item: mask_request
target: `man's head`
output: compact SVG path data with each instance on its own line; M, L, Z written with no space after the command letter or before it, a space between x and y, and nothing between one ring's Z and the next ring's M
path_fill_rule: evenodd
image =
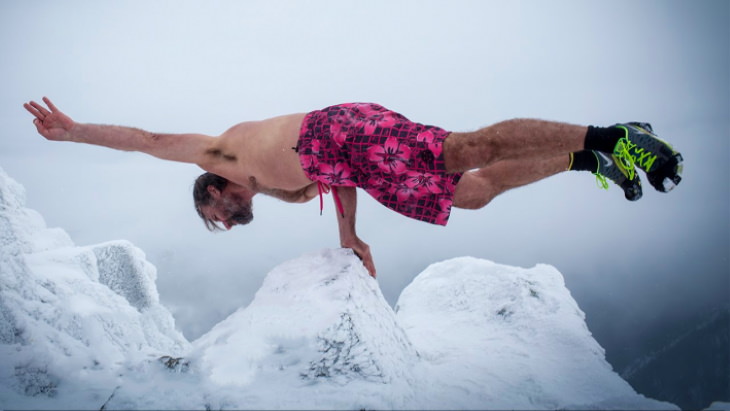
M193 190L194 204L197 212L204 222L209 231L229 229L235 225L242 225L247 224L253 220L251 199L252 195L250 191L244 187L231 182L224 178L211 173L204 173L196 179ZM217 224L222 223L223 227Z

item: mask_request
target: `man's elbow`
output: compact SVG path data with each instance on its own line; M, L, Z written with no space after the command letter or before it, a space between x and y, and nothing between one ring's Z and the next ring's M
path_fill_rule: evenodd
M167 144L167 137L165 134L148 132L144 131L140 131L143 133L144 140L147 147L152 150L158 150L166 144Z

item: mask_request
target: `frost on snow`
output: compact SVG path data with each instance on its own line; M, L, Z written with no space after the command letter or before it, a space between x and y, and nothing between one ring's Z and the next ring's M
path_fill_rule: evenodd
M527 270L467 257L437 263L427 268L403 291L394 311L387 303L377 285L350 250L323 250L283 263L270 272L252 302L231 315L191 344L176 330L172 314L160 304L155 282L156 272L140 250L124 240L84 247L75 246L64 230L47 228L40 214L25 208L24 189L0 169L0 408L189 409L294 408L323 409L456 409L555 409L559 408L606 409L664 409L677 407L640 396L613 371L586 326L583 314L565 287L560 272L544 264Z

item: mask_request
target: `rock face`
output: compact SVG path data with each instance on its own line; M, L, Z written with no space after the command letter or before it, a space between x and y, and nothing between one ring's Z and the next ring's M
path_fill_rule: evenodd
M664 409L676 407L642 397L612 371L557 270L545 265L524 269L466 257L433 264L404 289L395 311L387 304L377 285L350 250L323 250L283 263L270 272L250 305L240 309L191 344L175 328L173 317L159 302L154 269L141 251L124 240L77 248L62 230L47 228L40 215L24 207L23 188L0 171L0 408L190 409L293 408L359 409L530 408Z

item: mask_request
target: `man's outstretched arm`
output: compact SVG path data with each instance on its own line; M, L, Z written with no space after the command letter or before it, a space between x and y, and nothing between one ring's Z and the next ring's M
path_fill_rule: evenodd
M357 199L356 187L341 187L333 187L333 190L337 190L337 194L341 202L344 215L342 215L337 211L338 224L341 246L345 248L351 248L362 261L365 267L372 277L376 278L376 271L372 256L370 251L370 247L356 235L355 226L355 222Z
M39 134L49 140L58 141L70 141L98 145L125 151L140 151L162 159L198 164L201 165L210 159L205 154L214 144L215 138L199 134L160 134L129 127L77 123L58 109L48 98L44 97L43 101L47 107L33 101L23 105L35 118L33 122Z

